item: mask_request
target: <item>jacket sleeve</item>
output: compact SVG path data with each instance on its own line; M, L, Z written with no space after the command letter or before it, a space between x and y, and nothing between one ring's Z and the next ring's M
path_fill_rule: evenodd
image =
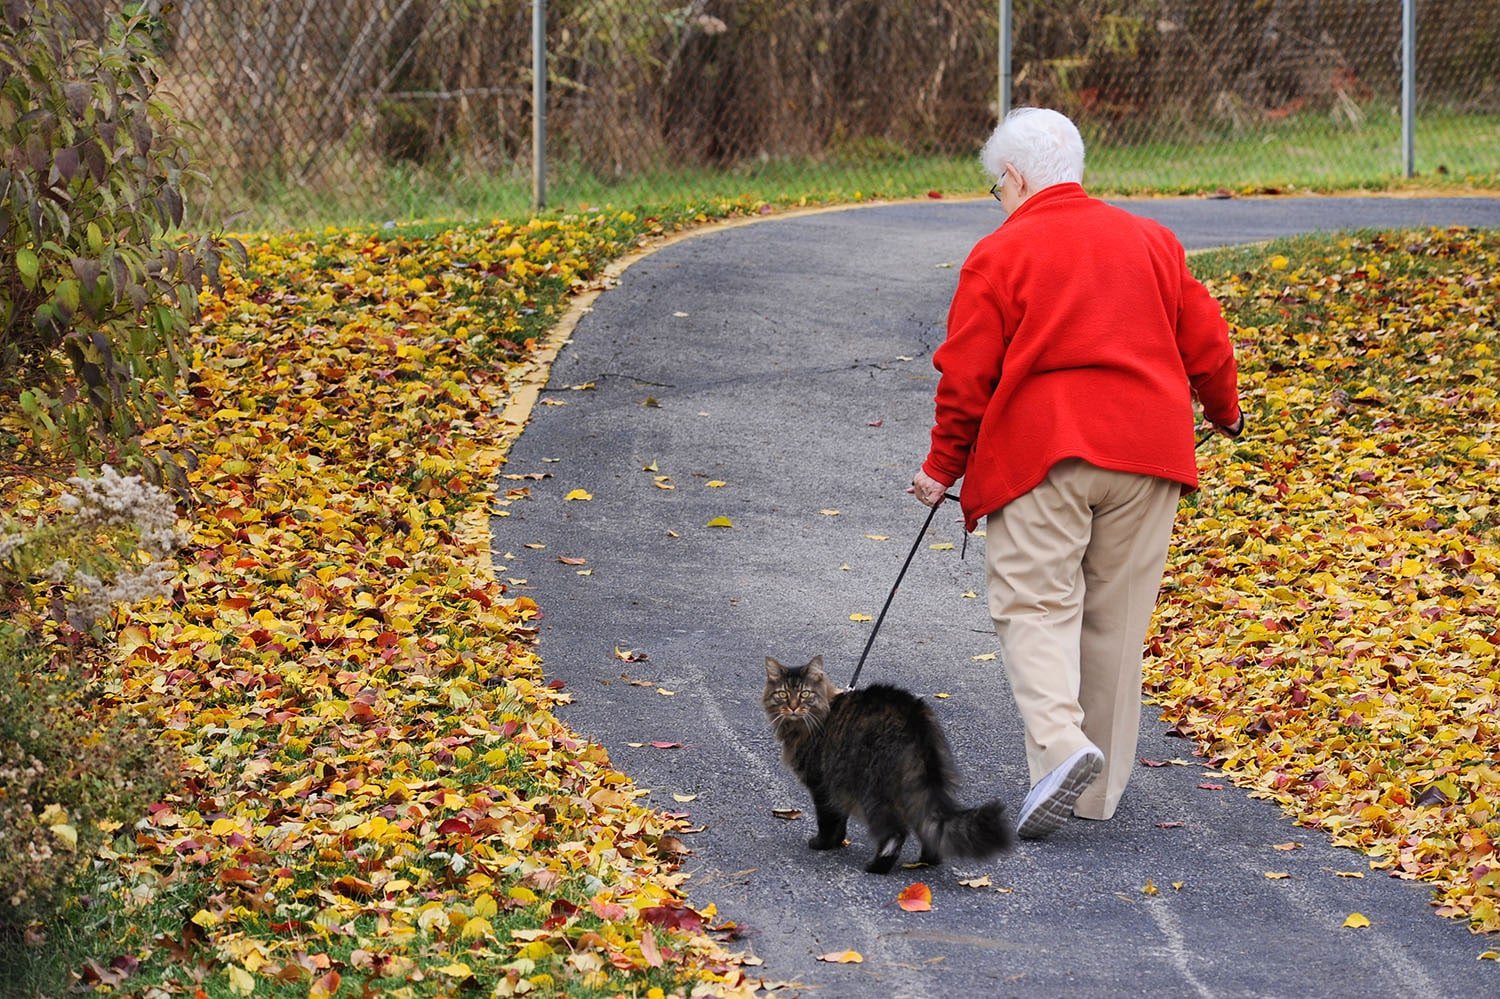
M934 354L933 362L940 375L935 397L935 416L930 451L922 466L925 473L947 486L965 474L968 456L978 434L983 416L1000 378L1005 349L1004 322L998 296L989 280L976 268L964 266L949 310L947 338Z
M1177 329L1178 348L1192 387L1202 404L1206 418L1217 425L1231 426L1239 419L1240 411L1237 381L1237 366L1221 306L1188 270L1185 253L1178 249L1181 256L1181 295Z

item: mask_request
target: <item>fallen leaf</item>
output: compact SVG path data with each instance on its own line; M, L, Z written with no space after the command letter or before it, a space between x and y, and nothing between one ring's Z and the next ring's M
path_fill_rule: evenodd
M800 819L803 814L801 809L789 807L783 807L781 808L773 808L772 813L775 817L788 821Z
M1492 950L1489 950L1482 952L1477 956L1477 960L1483 960L1500 961L1500 952Z
M1365 876L1363 872L1357 871L1334 871L1335 875L1340 878L1361 879Z
M1141 890L1143 894L1150 896L1155 896L1159 894L1159 890L1153 880L1148 879Z
M870 540L880 542L884 542L890 540L888 536L873 534L865 534L864 537Z
M632 649L625 649L615 646L613 654L616 659L627 662L635 662L646 661L651 657L644 650ZM638 685L655 685L643 682Z
M873 620L872 615L856 612L849 616L849 620L856 622L868 622Z
M997 658L997 653L991 652L991 653L980 654L971 656L971 661L995 661Z
M1177 891L1181 891L1185 885L1185 882L1181 881L1177 881L1171 883L1172 888Z
M1224 790L1224 785L1210 782L1204 782L1197 785L1199 789L1214 791L1220 791Z
M825 508L818 511L821 515L832 517L841 515L841 511L830 508Z
M1281 880L1290 879L1291 877L1290 873L1284 872L1264 872L1264 878L1271 880Z
M986 875L968 879L960 879L959 884L966 887L975 888L987 888L992 886L992 881L990 877Z
M587 501L593 498L592 494L581 488L575 488L564 497L565 501Z
M862 963L864 959L859 952L852 950L829 953L818 956L817 960L821 962L845 964L852 963Z
M899 894L898 899L898 906L905 911L912 912L919 912L930 911L932 907L932 892L928 884L918 882L910 885Z
M580 557L559 556L557 561L563 564L573 566L579 566L587 564L587 559Z
M672 798L679 803L687 803L695 800L699 796L696 794L683 794L673 793Z
M947 692L936 692L933 696L938 699L949 699L951 696L951 694Z
M1185 824L1181 821L1166 821L1164 822L1157 823L1157 828L1168 829L1181 828Z
M939 542L928 546L930 550L939 551L946 551L953 550L956 546L950 542Z
M721 488L727 485L726 481L718 480L710 480L705 483L706 488Z
M656 693L662 696L675 696L675 691L659 687L656 689Z
M1371 926L1371 922L1368 917L1360 913L1351 913L1344 921L1342 926L1346 928L1367 928Z
M962 598L967 599L975 599L978 597L978 593L975 591L966 591L961 594Z
M683 744L679 742L660 740L652 741L648 745L658 749L671 749L682 748Z
M730 518L723 516L719 516L713 518L707 522L706 526L712 528L730 528L733 526Z
M1291 841L1277 844L1273 844L1273 849L1280 851L1287 852L1297 850L1303 848L1303 844Z

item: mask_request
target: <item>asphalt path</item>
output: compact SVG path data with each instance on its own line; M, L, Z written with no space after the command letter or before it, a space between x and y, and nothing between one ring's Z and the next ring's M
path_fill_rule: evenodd
M847 681L872 626L850 616L877 614L927 512L902 491L925 452L936 377L931 365L960 264L974 242L1003 219L988 201L888 205L783 218L695 235L642 258L593 304L559 357L529 425L511 450L507 473L547 477L502 484L530 490L492 522L498 575L540 603L545 670L574 692L561 717L608 752L661 810L691 812L690 898L744 929L738 945L765 962L756 972L816 996L1475 996L1500 991L1500 965L1476 958L1492 944L1431 913L1426 886L1394 880L1212 773L1146 708L1139 756L1169 765L1139 768L1114 820L1074 823L1003 858L873 876L862 872L873 846L855 822L847 850L818 853L805 848L813 825L806 793L781 764L759 702L767 653L794 665L821 653L837 682ZM1014 813L1027 790L1021 730L984 607L982 538L960 559L961 528L951 507L938 516L901 587L862 679L896 683L929 697L953 745L968 802L1000 795ZM1172 227L1189 248L1245 243L1301 232L1453 224L1500 225L1500 199L1355 198L1122 201ZM919 879L933 888L932 912L907 913L895 904L900 889ZM817 956L853 949L863 964L825 964ZM1370 918L1367 930L1342 927L1354 912ZM783 807L809 812L797 820L775 816Z

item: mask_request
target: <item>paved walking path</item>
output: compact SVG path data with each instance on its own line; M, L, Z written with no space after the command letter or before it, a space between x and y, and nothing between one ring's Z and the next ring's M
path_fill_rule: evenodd
M979 202L891 205L781 219L693 236L642 259L596 302L555 364L545 402L511 452L509 473L551 473L493 524L497 564L543 607L542 651L550 677L566 680L576 699L562 717L609 752L663 810L685 810L705 829L689 839L692 900L740 924L768 979L803 981L818 996L1475 996L1500 991L1500 964L1475 958L1493 944L1429 913L1425 886L1392 880L1241 790L1203 791L1204 766L1146 710L1139 755L1188 765L1140 769L1112 823L1075 823L1006 857L875 877L861 872L872 846L861 828L846 851L809 852L812 818L778 819L773 808L808 808L805 792L781 765L759 703L766 653L797 664L821 652L837 681L847 680L871 627L849 615L876 614L926 512L902 491L925 451L935 377L931 364L959 265L974 241L1002 220L997 205ZM895 682L930 696L953 742L967 801L1000 794L1015 813L1027 787L1020 726L998 662L974 659L997 651L982 598L982 539L967 551L921 549L877 641L863 679ZM1358 198L1131 201L1126 206L1169 224L1190 248L1254 241L1301 231L1462 223L1500 226L1500 199ZM933 887L933 911L914 915L896 908L897 892L917 879ZM960 542L960 525L940 514L929 543ZM852 948L863 964L819 964L815 956ZM1370 917L1367 930L1340 928L1353 911ZM626 663L615 650L643 650L650 659ZM991 888L959 885L985 875ZM579 487L593 499L565 501ZM728 516L732 529L704 526Z

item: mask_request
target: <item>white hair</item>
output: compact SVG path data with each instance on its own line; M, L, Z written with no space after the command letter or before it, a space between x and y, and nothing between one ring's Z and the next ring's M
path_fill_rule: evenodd
M987 140L980 157L984 169L998 179L1002 177L1007 164L1013 165L1027 183L1036 190L1062 183L1081 183L1084 165L1084 145L1078 129L1068 117L1054 110L1032 107L1019 107L1009 112Z

